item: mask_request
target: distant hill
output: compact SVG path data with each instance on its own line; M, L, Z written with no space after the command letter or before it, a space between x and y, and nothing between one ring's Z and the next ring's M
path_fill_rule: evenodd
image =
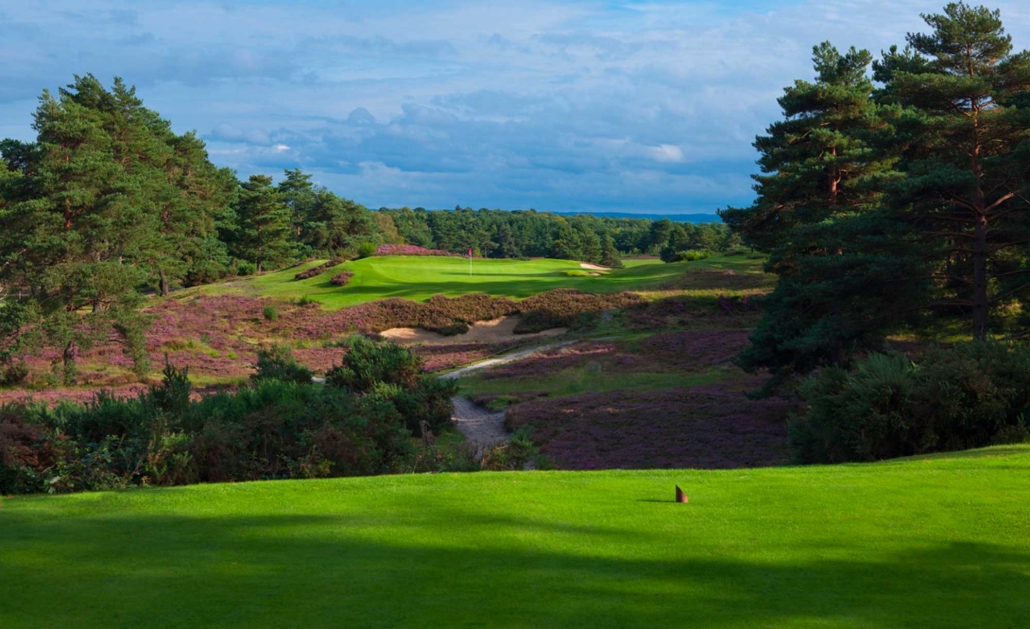
M588 214L601 217L622 218L632 218L658 220L665 218L675 222L694 223L704 223L721 222L720 217L714 213L673 214L651 213L613 212L553 212L554 214L571 216L581 214Z

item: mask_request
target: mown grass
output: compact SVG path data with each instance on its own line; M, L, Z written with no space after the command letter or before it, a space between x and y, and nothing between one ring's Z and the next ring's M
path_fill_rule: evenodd
M1030 609L1030 446L1014 447L870 465L718 471L564 472L453 474L253 483L12 499L0 503L0 627L276 626L573 627L1014 627L1024 625ZM675 484L687 490L689 505L672 503Z
M664 264L656 260L635 260L626 268L595 275L574 273L581 268L578 262L563 260L475 260L471 277L468 259L455 257L403 256L377 256L338 265L315 277L304 280L293 279L296 274L321 263L316 261L291 269L190 289L179 294L237 294L286 300L312 299L332 310L388 297L399 297L421 301L438 294L453 297L474 292L482 292L493 296L521 299L553 289L571 288L594 293L654 290L673 285L690 271L727 271L761 275L761 260L747 260L744 256L715 256L704 261ZM330 285L330 277L345 270L356 273L345 287Z

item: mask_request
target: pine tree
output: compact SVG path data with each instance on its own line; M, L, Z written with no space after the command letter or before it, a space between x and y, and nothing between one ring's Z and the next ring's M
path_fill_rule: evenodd
M894 220L912 231L926 261L925 275L934 279L934 294L928 305L969 320L975 340L988 338L991 310L1029 297L1027 245L1030 240L1030 115L1019 104L1030 88L1030 52L1012 53L1011 37L1005 34L999 12L960 3L947 4L943 14L922 16L933 32L908 34L909 49L900 55L895 48L876 69L878 77L887 82L883 93L906 107L906 115L898 122L899 136L905 140L895 149L905 157L899 167L906 177L888 191Z
M813 61L817 76L815 83L798 80L778 101L783 111L784 119L773 124L755 142L762 174L754 176L757 200L749 209L725 209L719 214L749 245L772 254L768 270L782 274L790 273L799 256L832 254L820 242L819 229L814 235L805 227L822 225L875 207L879 194L870 181L889 170L893 159L876 153L869 144L873 134L884 127L882 111L871 98L874 86L866 74L872 59L869 51L852 48L843 55L827 41L813 48Z
M246 183L242 184L236 209L238 228L235 243L235 253L239 258L250 261L256 264L258 272L285 262L294 254L295 242L293 236L293 225L289 208L284 204L278 191L273 185L272 178L266 175L252 175Z

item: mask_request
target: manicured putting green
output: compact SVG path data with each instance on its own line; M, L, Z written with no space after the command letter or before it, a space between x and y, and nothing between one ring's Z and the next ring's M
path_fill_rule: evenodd
M342 264L316 277L305 280L294 280L296 274L321 263L313 262L296 268L194 289L185 293L238 294L289 299L310 298L330 308L338 308L389 297L402 297L414 300L424 300L437 294L454 297L473 292L481 292L496 296L520 299L553 289L570 288L596 293L652 289L677 279L690 269L744 269L758 273L762 262L743 258L718 256L701 262L668 264L655 260L632 261L627 268L608 272L598 276L570 277L567 272L582 269L579 262L552 259L528 260L485 259L473 261L470 276L468 259L457 257L409 256L385 256L368 258ZM337 287L330 284L330 277L346 269L356 274L346 287Z
M1010 446L954 455L870 465L720 471L568 472L449 474L216 485L5 500L0 508L0 627L328 626L511 627L1017 627L1030 617L1030 446ZM673 503L675 484L687 490L689 505Z

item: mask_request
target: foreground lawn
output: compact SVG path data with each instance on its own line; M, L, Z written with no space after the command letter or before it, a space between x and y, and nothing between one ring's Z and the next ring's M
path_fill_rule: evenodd
M378 256L344 263L316 277L300 281L293 279L297 273L320 263L314 262L295 268L193 289L180 294L237 294L284 299L310 298L334 309L389 297L401 297L414 300L425 300L436 294L454 297L473 292L483 292L494 296L520 299L553 289L571 288L598 293L658 289L675 281L691 270L724 271L761 274L761 261L737 257L716 256L700 262L665 264L656 260L636 260L625 268L594 276L577 274L583 270L578 262L551 259L529 260L488 259L473 261L473 272L470 276L468 259L457 257L406 256ZM330 277L346 269L356 274L346 287L337 287L330 284Z
M554 627L693 626L1013 627L1025 624L1030 609L1030 447L1003 447L972 453L874 465L700 472L688 471L434 475L239 484L5 500L0 511L0 626L425 626ZM688 506L671 503L675 483L691 495Z

